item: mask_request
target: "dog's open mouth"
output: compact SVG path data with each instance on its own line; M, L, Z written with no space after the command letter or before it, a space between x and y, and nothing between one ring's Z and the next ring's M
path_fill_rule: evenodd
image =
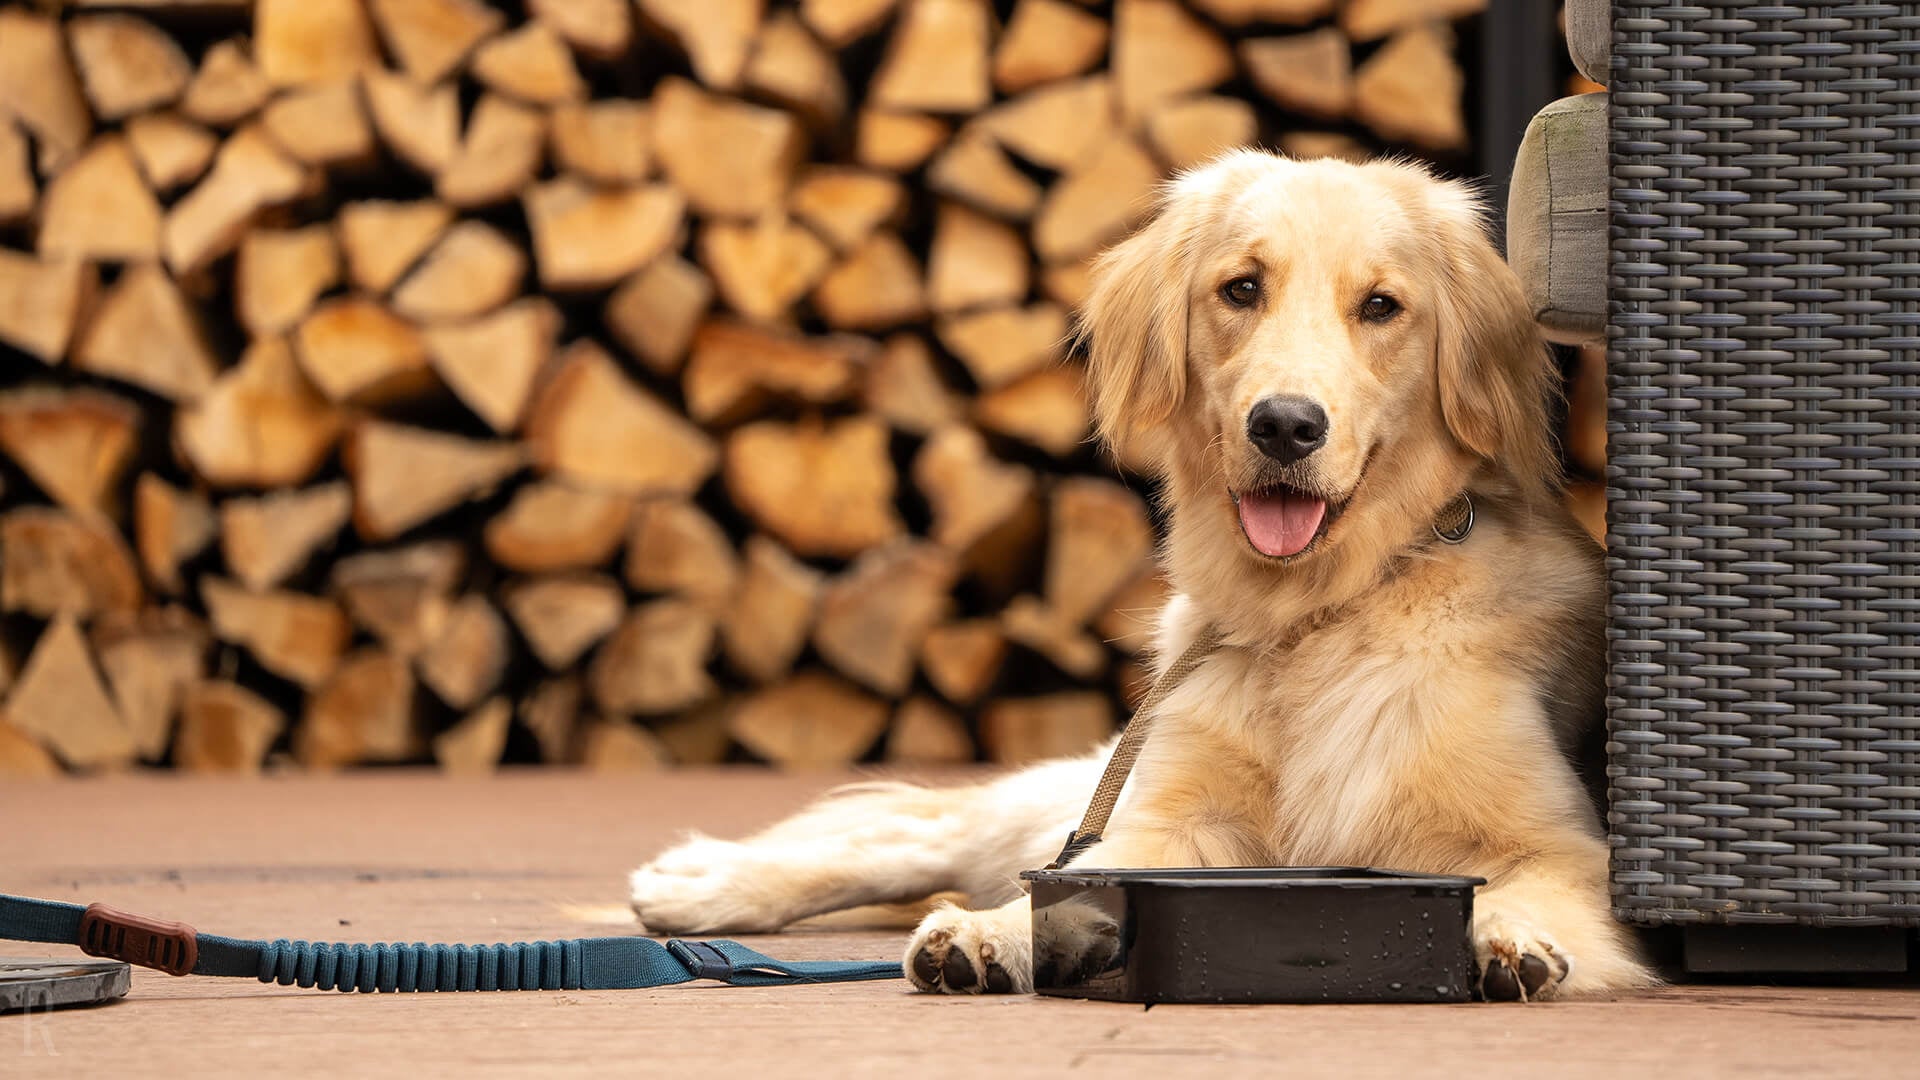
M1296 556L1307 550L1322 535L1332 516L1327 500L1319 495L1285 485L1274 485L1233 495L1243 532L1250 544L1263 555L1279 558Z

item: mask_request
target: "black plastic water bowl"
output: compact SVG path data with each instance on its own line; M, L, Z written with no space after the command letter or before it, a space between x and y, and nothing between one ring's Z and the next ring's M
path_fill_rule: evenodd
M1031 883L1036 991L1046 995L1144 1003L1312 1003L1463 1002L1469 1000L1476 967L1470 937L1473 891L1484 879L1407 873L1367 868L1288 868L1027 871L1021 876Z

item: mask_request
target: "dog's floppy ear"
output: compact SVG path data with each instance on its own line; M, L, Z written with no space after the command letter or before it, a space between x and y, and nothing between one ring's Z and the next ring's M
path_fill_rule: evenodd
M1132 236L1101 255L1093 265L1091 289L1080 313L1077 336L1087 347L1089 397L1098 434L1115 448L1173 416L1186 391L1191 212L1179 198L1163 198L1156 217Z
M1440 408L1448 430L1463 447L1479 456L1506 464L1524 483L1550 483L1557 474L1548 434L1547 411L1551 381L1550 356L1516 278L1483 231L1477 212L1464 209L1452 214L1438 232L1445 246L1446 275L1439 293L1437 364Z

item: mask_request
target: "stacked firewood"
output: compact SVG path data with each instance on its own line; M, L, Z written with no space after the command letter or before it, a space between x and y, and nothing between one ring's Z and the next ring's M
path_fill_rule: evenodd
M509 760L647 766L747 758L801 766L863 759L1017 761L1085 747L1110 732L1140 686L1144 622L1164 592L1149 567L1156 530L1136 479L1091 449L1080 371L1061 347L1091 256L1134 224L1161 176L1235 144L1264 141L1304 154L1458 153L1466 140L1450 24L1482 0L798 0L530 0L498 9L475 0L74 0L0 7L0 630L0 774L165 763L196 770L428 760L470 770Z

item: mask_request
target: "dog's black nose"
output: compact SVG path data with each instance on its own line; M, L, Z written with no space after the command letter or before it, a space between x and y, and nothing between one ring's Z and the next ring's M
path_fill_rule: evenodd
M1252 409L1247 420L1247 437L1264 455L1282 464L1291 464L1307 457L1324 444L1329 420L1320 405L1303 397L1277 396L1260 400Z

